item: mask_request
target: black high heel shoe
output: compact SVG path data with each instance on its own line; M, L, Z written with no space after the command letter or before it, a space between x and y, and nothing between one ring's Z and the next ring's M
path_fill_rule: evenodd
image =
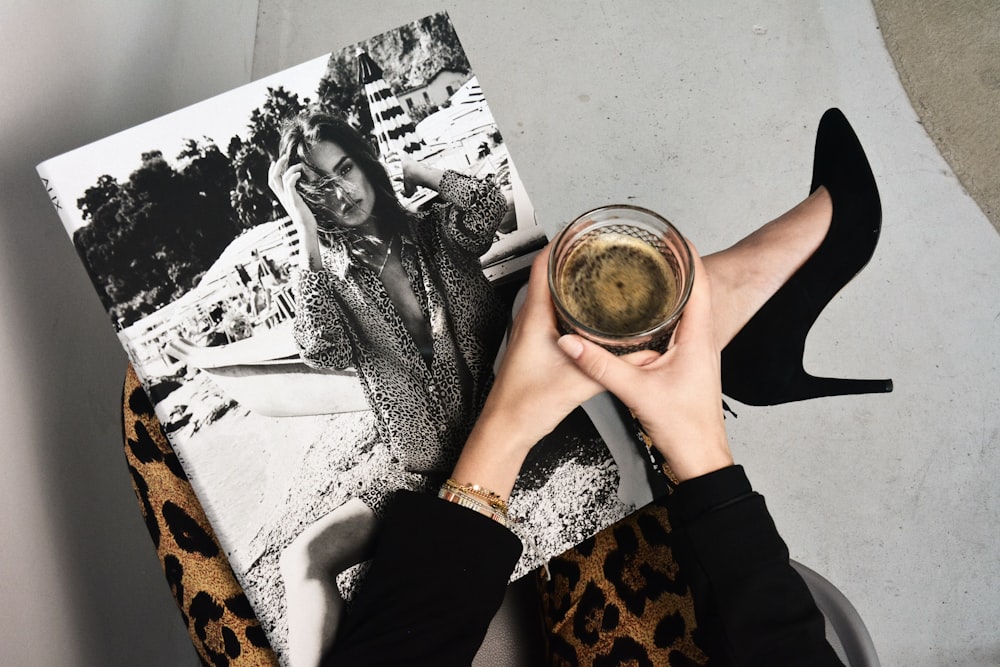
M807 334L820 313L831 300L871 259L880 234L881 222L881 205L875 180L862 147L846 118L838 109L830 109L822 116L817 132L810 194L823 185L828 190L833 206L832 220L826 236L812 256L763 306L724 349L721 356L723 394L749 405L773 405L825 396L892 392L892 381L825 378L809 375L802 366Z

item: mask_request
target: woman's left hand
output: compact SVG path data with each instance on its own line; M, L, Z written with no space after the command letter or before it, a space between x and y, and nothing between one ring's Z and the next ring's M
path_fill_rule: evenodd
M508 345L484 412L487 417L489 410L494 410L510 421L520 422L531 429L532 445L547 434L580 404L606 389L584 374L557 345L560 334L557 328L554 308L549 291L547 270L550 247L546 246L538 255L532 265L526 300L514 321L508 339Z
M555 343L561 337L556 327L556 318L548 287L547 266L549 251L547 246L536 258L532 267L526 301L515 319L508 340L508 345L489 396L456 466L453 477L463 483L475 483L490 489L505 498L509 495L525 457L533 446L551 431L580 404L604 390L602 386L587 376Z
M415 192L417 187L425 187L435 191L439 191L441 178L443 174L443 170L428 166L414 159L407 153L403 152L393 159L398 161L401 165L403 189L404 195L410 196Z
M384 165L395 190L402 193L404 197L409 197L413 195L415 191L415 186L411 179L407 179L405 162L412 159L405 152L401 153L393 152L383 156L382 161Z

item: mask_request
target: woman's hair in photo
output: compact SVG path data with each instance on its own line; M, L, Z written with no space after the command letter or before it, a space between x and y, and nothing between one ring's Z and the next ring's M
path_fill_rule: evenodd
M308 164L307 155L318 143L327 142L337 144L360 169L374 189L376 197L372 213L375 217L390 218L408 215L397 199L391 180L383 164L379 161L376 147L347 122L336 116L320 111L306 110L285 122L282 128L279 146L279 155L289 155L288 166L303 162ZM309 205L317 217L317 223L322 231L333 232L339 227L328 212Z

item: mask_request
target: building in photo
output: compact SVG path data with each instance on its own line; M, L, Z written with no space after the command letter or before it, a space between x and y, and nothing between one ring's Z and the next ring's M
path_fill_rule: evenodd
M402 92L398 96L402 103L406 105L407 111L412 111L423 106L439 106L449 100L454 93L472 77L472 73L468 72L443 68L421 85Z

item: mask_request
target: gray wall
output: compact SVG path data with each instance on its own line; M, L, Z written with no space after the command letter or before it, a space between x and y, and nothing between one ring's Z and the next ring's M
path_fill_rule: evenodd
M256 0L199 1L109 0L94 2L0 0L0 91L0 147L0 420L0 663L11 665L158 665L197 664L139 513L120 446L120 392L126 361L107 319L33 169L39 161L249 81L257 12Z

